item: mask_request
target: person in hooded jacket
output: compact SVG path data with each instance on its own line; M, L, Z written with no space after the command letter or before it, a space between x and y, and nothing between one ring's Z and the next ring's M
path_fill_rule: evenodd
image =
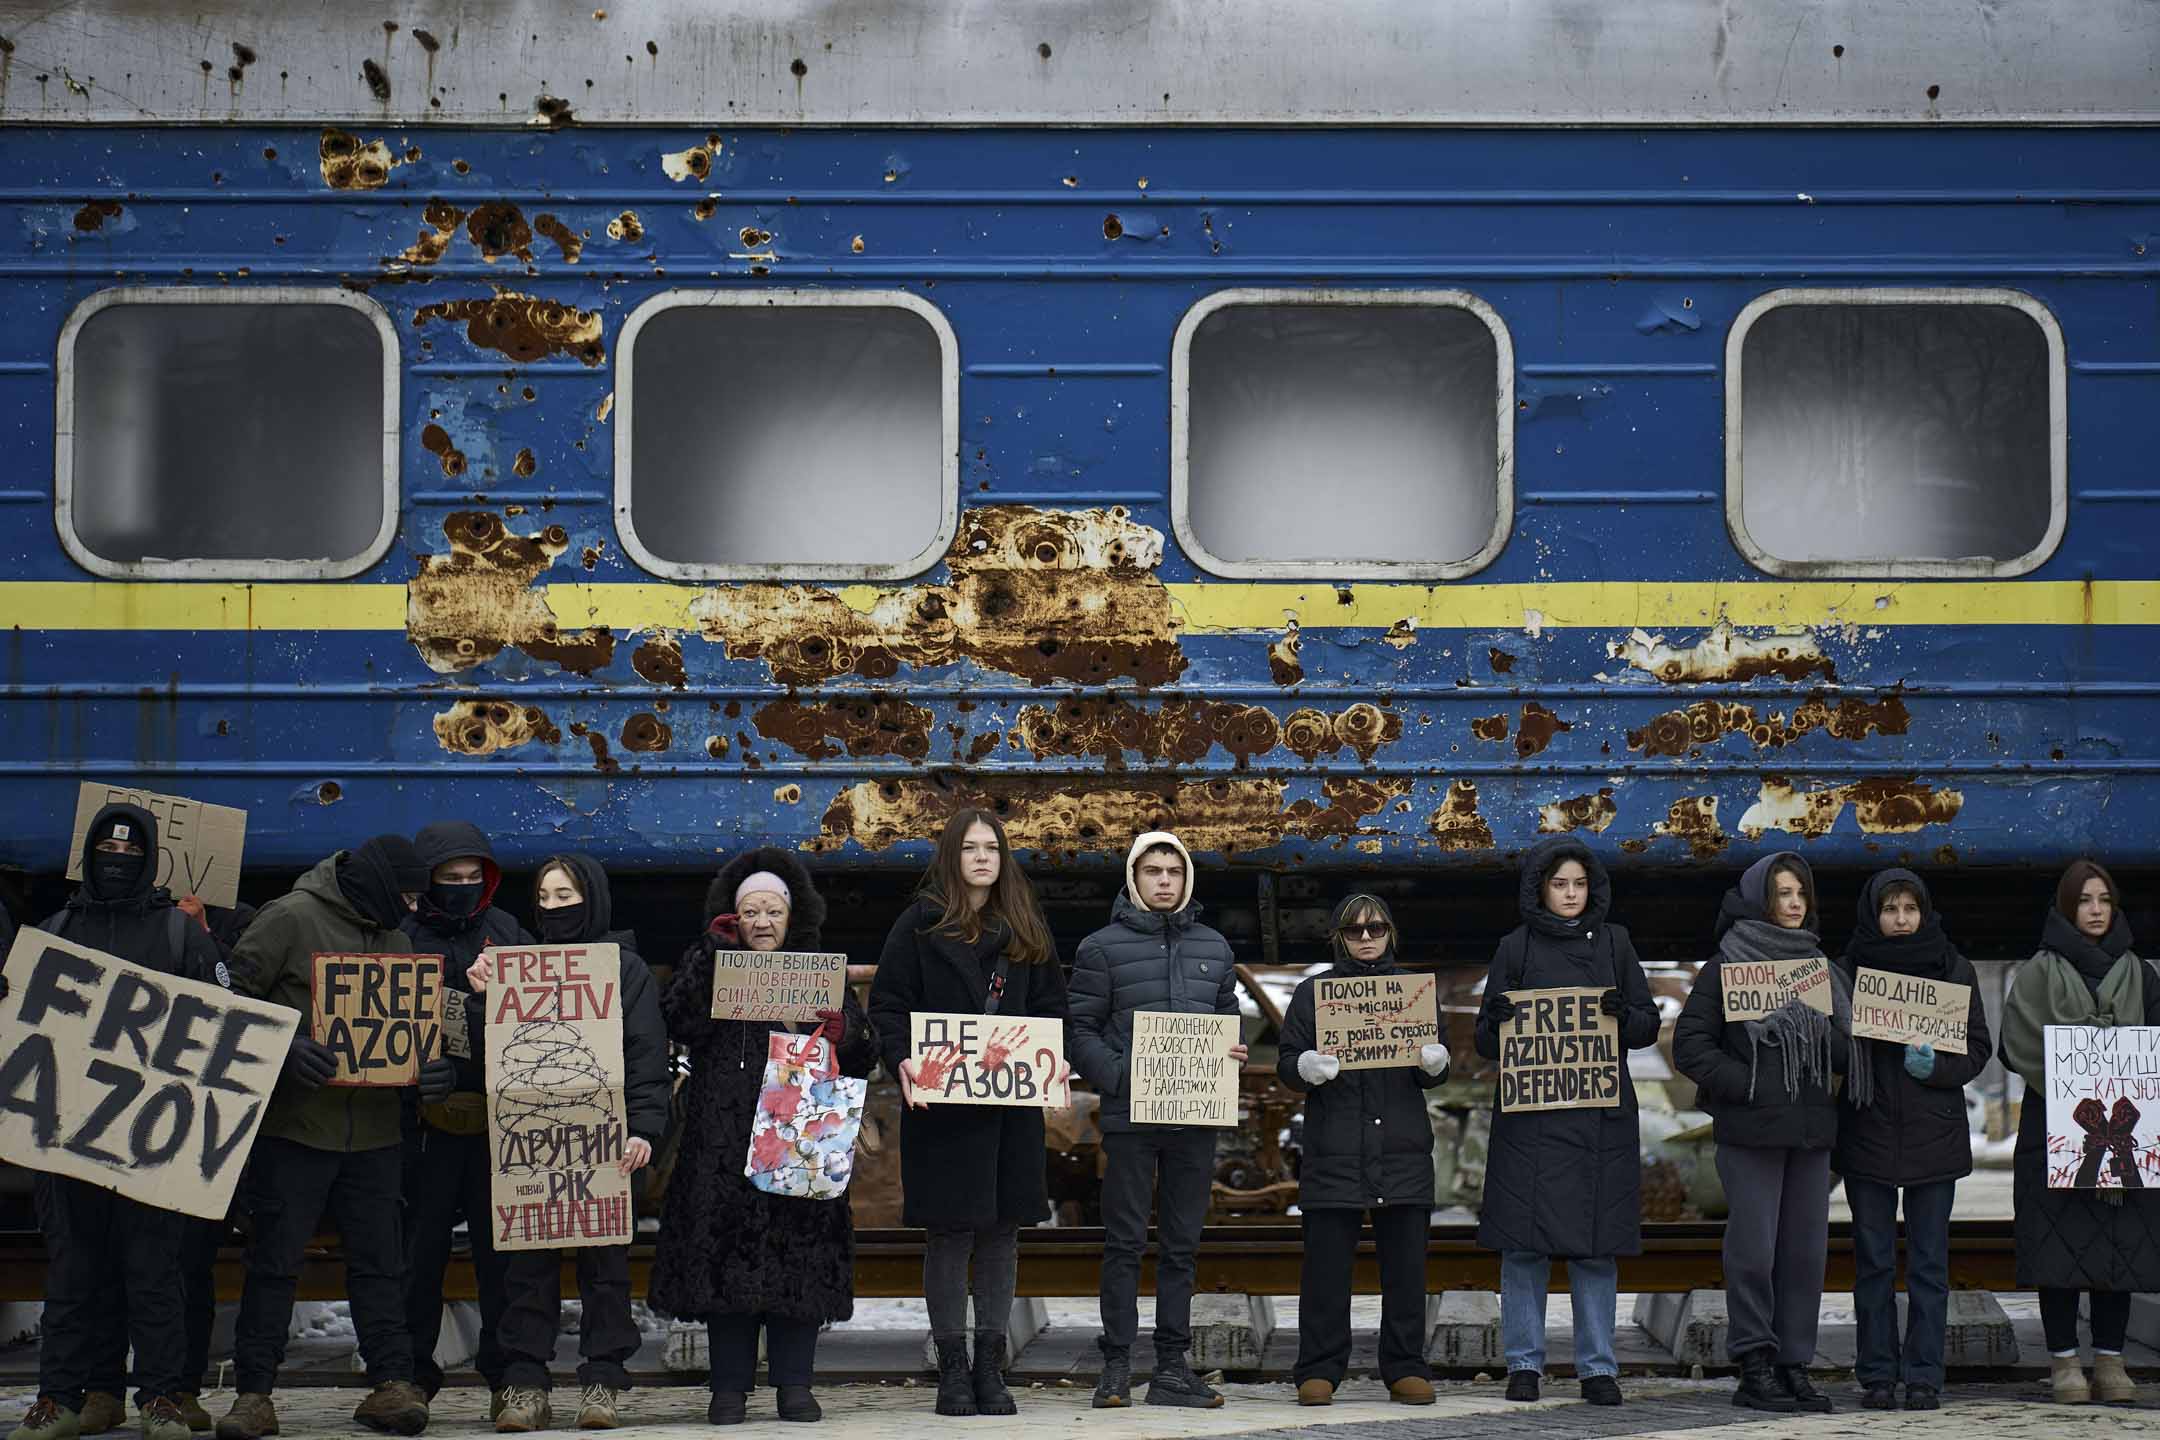
M334 1054L311 1038L315 954L410 954L412 946L400 925L430 882L430 871L404 836L391 833L324 859L282 896L262 907L233 950L235 990L294 1009L300 1018L287 1065L264 1115L242 1190L252 1225L234 1341L235 1400L216 1430L220 1440L255 1440L280 1428L271 1394L286 1351L298 1271L318 1221L326 1212L335 1218L342 1239L348 1297L371 1390L353 1414L357 1423L385 1433L420 1434L428 1420L428 1396L414 1381L414 1356L405 1311L405 1260L400 1221L401 1091L390 1088L324 1086L337 1070ZM457 1083L452 1062L439 1056L424 1063L417 1088L424 1101L442 1100Z
M493 1246L492 1163L488 1136L482 1005L465 1006L466 1055L449 1057L456 1078L450 1095L418 1108L409 1139L403 1180L407 1255L406 1318L412 1341L416 1381L432 1400L444 1376L435 1356L444 1315L443 1282L459 1221L466 1225L480 1321L474 1365L491 1391L490 1414L499 1416L504 1401L506 1361L500 1338L508 1257ZM415 953L441 956L444 995L471 996L470 970L484 948L531 946L533 939L508 910L493 904L503 876L486 835L470 822L453 821L428 824L415 834L413 848L430 873L429 885L400 926Z
M34 1199L48 1259L37 1399L9 1440L60 1440L78 1434L90 1387L109 1364L118 1368L105 1315L114 1302L124 1300L125 1339L133 1345L136 1394L145 1440L186 1440L190 1433L177 1397L200 1384L185 1375L186 1326L183 1308L182 1246L191 1217L147 1205L105 1187L42 1171L34 1179ZM97 811L85 833L82 854L83 881L65 908L39 928L147 969L223 986L226 972L207 933L187 918L155 881L159 844L156 820L146 809L111 803Z
M755 1376L760 1329L765 1335L769 1377L782 1420L814 1423L823 1415L812 1389L819 1327L852 1318L854 1237L850 1199L774 1195L754 1186L744 1172L772 1034L802 1029L790 1022L713 1019L714 957L723 950L818 952L827 904L793 851L764 846L734 857L721 868L707 892L705 933L685 951L661 1000L669 1035L689 1050L678 1154L664 1201L662 1228L649 1285L655 1309L708 1325L712 1424L743 1424ZM839 1011L822 1011L815 1031L832 1043L840 1075L866 1079L878 1056L868 1016L850 992Z
M1092 1403L1099 1409L1129 1404L1130 1352L1137 1334L1137 1293L1150 1213L1160 1184L1159 1251L1154 1319L1155 1364L1147 1399L1149 1404L1213 1408L1224 1400L1189 1367L1190 1305L1197 1272L1197 1248L1212 1196L1217 1130L1210 1126L1135 1125L1130 1118L1129 1063L1134 1012L1143 1010L1238 1016L1234 955L1222 934L1200 922L1191 859L1182 842L1168 831L1140 834L1128 851L1125 887L1113 904L1111 923L1081 941L1070 980L1068 1048L1074 1068L1097 1088L1106 1167L1102 1183L1104 1251L1100 1277L1103 1367ZM1248 1058L1244 1044L1229 1051L1238 1064Z
M1518 1013L1509 992L1558 987L1601 990L1600 1010L1616 1021L1621 1045L1619 1105L1511 1113L1501 1109L1496 1092L1479 1224L1479 1244L1502 1254L1502 1306L1510 1401L1539 1399L1550 1266L1554 1256L1566 1259L1573 1306L1575 1361L1582 1397L1594 1405L1621 1404L1615 1344L1619 1256L1641 1253L1639 1111L1624 1052L1656 1044L1660 1017L1627 929L1608 920L1612 890L1606 869L1587 845L1571 837L1555 837L1532 848L1522 864L1518 903L1523 923L1501 941L1487 976L1476 1032L1476 1048L1486 1059L1500 1060L1502 1033Z
M1838 1127L1832 1084L1850 1065L1850 980L1828 963L1832 1013L1815 1010L1795 996L1761 1020L1726 1021L1722 975L1726 964L1821 958L1813 873L1795 852L1778 852L1754 863L1724 898L1717 924L1718 954L1700 970L1674 1031L1676 1068L1698 1084L1701 1105L1713 1115L1716 1163L1729 1206L1722 1251L1729 1312L1728 1353L1742 1371L1734 1405L1776 1412L1829 1412L1833 1402L1811 1385L1806 1368L1814 1356L1826 1265L1830 1158ZM1873 1075L1864 1068L1848 1076L1854 1103L1866 1103Z
M1862 1107L1849 1094L1842 1099L1833 1165L1844 1178L1853 1220L1857 1341L1856 1373L1867 1409L1896 1409L1896 1385L1903 1380L1906 1410L1935 1410L1943 1386L1948 1297L1949 1225L1956 1185L1973 1168L1964 1090L1986 1066L1994 1051L1974 970L1946 936L1925 883L1911 870L1891 868L1871 876L1860 898L1854 934L1839 965L1849 985L1860 969L1880 971L1908 980L1968 986L1965 1052L1855 1038L1852 1063L1873 1071L1872 1100ZM1901 1350L1895 1306L1898 1205L1902 1190L1906 1229L1909 1312Z
M2040 948L2017 972L2003 1005L2001 1051L2005 1065L2024 1077L2027 1087L2013 1165L2017 1285L2038 1291L2046 1344L2051 1353L2053 1397L2060 1403L2132 1403L2139 1394L2122 1357L2134 1292L2160 1291L2160 1195L2145 1187L2135 1164L2120 1166L2121 1151L2088 1139L2078 1163L2094 1171L2086 1188L2051 1188L2047 1106L2046 1026L2160 1026L2160 971L2139 956L2112 876L2094 861L2080 860L2065 870L2043 924ZM2079 1361L2078 1316L2081 1302L2089 1304L2094 1366L2089 1383ZM2104 1113L2087 1129L2108 1127Z
M1300 1405L1330 1405L1349 1368L1351 1286L1362 1221L1370 1218L1383 1288L1378 1364L1393 1401L1417 1406L1435 1402L1424 1350L1425 1266L1434 1198L1433 1131L1423 1093L1444 1083L1451 1061L1444 1043L1422 1045L1417 1064L1343 1071L1339 1057L1316 1049L1315 981L1399 974L1399 937L1384 899L1360 892L1339 903L1330 922L1334 966L1299 983L1280 1026L1277 1070L1286 1086L1305 1095L1300 1188L1303 1246L1300 1294L1300 1345L1293 1373Z
M554 1249L520 1250L507 1256L505 1279L508 1294L501 1327L507 1390L495 1419L498 1433L546 1430L553 1422L549 1368L559 1331L562 1263L575 1258L581 1301L578 1429L615 1429L621 1393L632 1387L626 1364L642 1341L631 1308L628 1244L575 1247L567 1256ZM657 984L637 951L634 932L614 929L607 873L589 855L567 854L548 858L536 873L534 921L542 946L614 944L619 953L627 1136L620 1170L626 1177L649 1163L667 1128L670 1102L670 1068ZM475 963L468 977L475 994L487 990L485 966Z

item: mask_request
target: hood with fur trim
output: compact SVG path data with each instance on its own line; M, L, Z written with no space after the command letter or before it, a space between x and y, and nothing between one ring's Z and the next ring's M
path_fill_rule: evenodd
M772 871L788 884L791 894L787 930L782 947L793 952L818 950L827 907L808 870L793 852L775 847L761 847L741 853L724 864L709 887L704 910L707 927L716 916L733 913L735 889L742 881L758 871Z
M1125 868L1127 898L1142 912L1150 911L1150 907L1138 888L1136 871L1139 861L1149 850L1162 846L1174 849L1183 860L1185 869L1184 888L1173 914L1190 906L1193 901L1196 879L1193 863L1187 847L1175 834L1165 831L1144 832L1136 838L1129 850Z

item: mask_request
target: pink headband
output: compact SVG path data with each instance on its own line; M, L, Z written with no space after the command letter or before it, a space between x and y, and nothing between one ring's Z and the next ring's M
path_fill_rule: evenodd
M758 892L767 892L776 894L792 909L792 894L785 881L775 873L768 871L758 871L748 876L739 883L735 891L734 900L738 908L745 895Z

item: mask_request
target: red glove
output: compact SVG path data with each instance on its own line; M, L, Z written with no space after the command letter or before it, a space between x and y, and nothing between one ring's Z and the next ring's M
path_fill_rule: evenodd
M813 1038L821 1038L831 1045L836 1056L846 1029L845 1017L841 1011L826 1009L814 1012L821 1023L813 1033Z
M190 916L208 933L210 928L205 911L204 903L194 893L178 897L174 902L177 908Z
M741 942L737 918L733 913L715 916L708 928L708 932L720 941L725 948L738 948Z

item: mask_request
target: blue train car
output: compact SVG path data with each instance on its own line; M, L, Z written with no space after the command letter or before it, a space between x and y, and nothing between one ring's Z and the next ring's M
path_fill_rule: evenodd
M1491 869L1542 833L1581 831L1639 873L1694 872L1795 845L1825 865L2024 866L2098 849L2126 865L2160 862L2154 413L2160 412L2160 135L2151 128L2160 13L2130 1L1884 8L1651 6L1628 19L1568 0L1448 7L1143 0L1036 16L1004 5L465 5L333 17L237 0L189 8L0 5L0 620L5 626L0 863L56 874L82 778L247 807L249 865L286 873L355 838L455 813L484 819L513 866L574 845L633 872L691 872L748 843L778 840L845 872L908 869L953 807L985 803L1043 860L1084 860L1158 826L1264 876L1312 866Z

